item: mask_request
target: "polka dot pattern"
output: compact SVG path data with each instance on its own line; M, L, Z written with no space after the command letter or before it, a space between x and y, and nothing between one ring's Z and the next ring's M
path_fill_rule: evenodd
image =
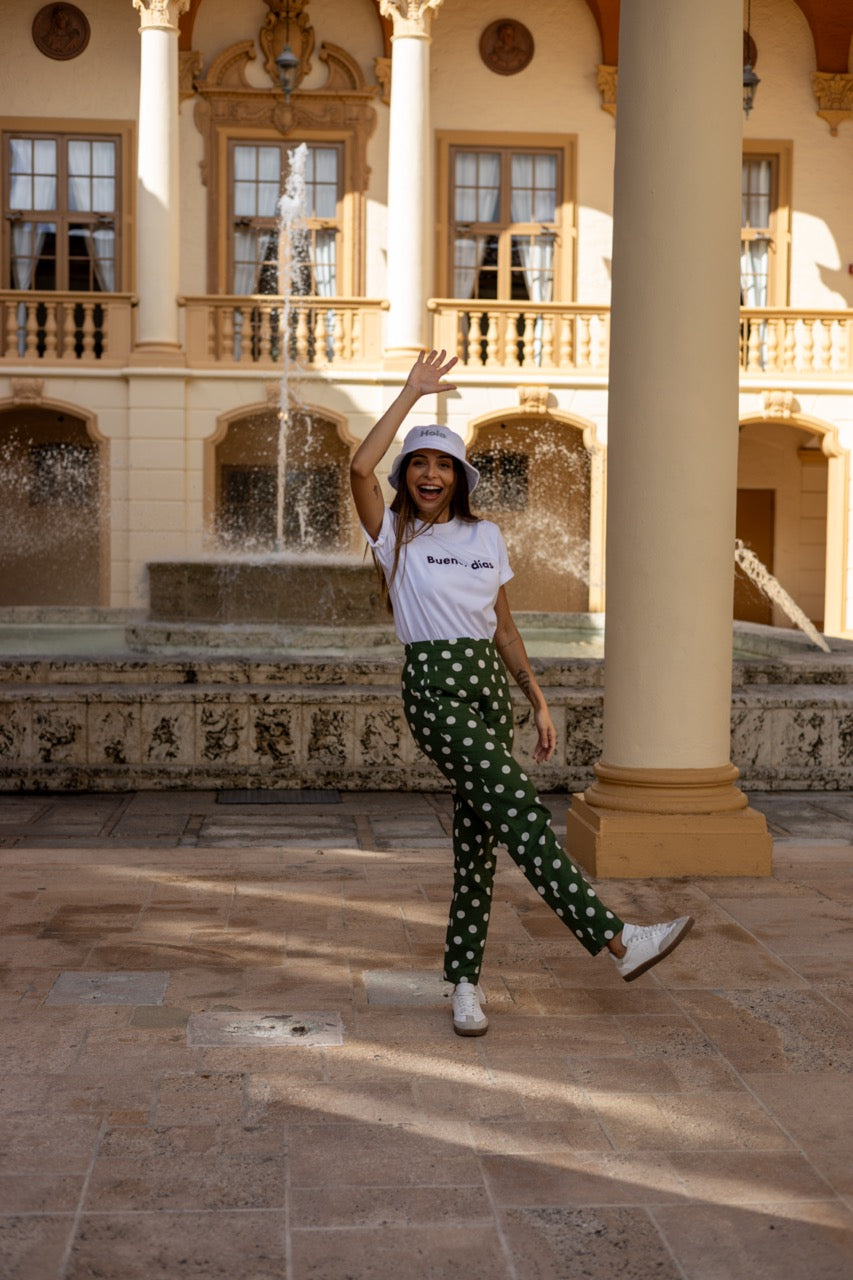
M486 941L495 867L494 848L500 841L544 901L559 916L591 954L596 954L623 925L603 904L562 850L550 825L550 815L512 753L513 719L506 671L493 642L467 639L408 645L403 674L403 703L407 721L417 745L451 783L454 794L453 846L455 858L453 891L445 949L445 979L478 981Z

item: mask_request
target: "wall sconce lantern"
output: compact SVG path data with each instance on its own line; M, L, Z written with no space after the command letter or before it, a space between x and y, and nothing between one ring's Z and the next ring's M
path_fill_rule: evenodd
M293 91L298 85L301 64L300 60L290 46L290 0L287 0L285 15L286 23L285 46L281 53L274 59L280 84L286 100L289 100Z
M753 56L752 51L754 47L751 37L750 29L751 25L751 0L748 0L747 9L747 23L742 83L743 87L743 110L747 119L754 104L755 93L760 81L753 68L752 62Z

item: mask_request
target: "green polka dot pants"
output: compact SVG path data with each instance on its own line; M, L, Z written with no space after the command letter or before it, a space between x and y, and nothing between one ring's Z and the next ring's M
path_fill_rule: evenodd
M602 903L557 842L546 807L541 803L531 782L512 755L513 718L506 670L493 641L463 639L407 644L403 676L403 695L405 715L416 743L452 783L454 800L454 887L446 938L444 975L447 981L478 981L486 940L495 868L495 846L502 843L537 891L591 954L595 955L622 929L622 921Z

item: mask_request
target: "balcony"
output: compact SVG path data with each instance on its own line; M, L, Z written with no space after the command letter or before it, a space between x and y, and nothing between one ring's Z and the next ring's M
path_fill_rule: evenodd
M453 299L432 299L428 306L433 315L432 344L455 354L466 368L493 372L547 370L606 375L608 370L610 307L586 307L579 304L498 302L474 304ZM777 377L849 380L853 375L853 311L819 311L779 308L741 309L740 338L740 366L743 373Z
M75 365L121 366L126 364L131 350L131 309L135 299L129 294L116 294L72 292L40 292L0 291L0 362L29 365L59 364L65 367Z
M548 303L529 304L488 301L474 304L456 299L431 299L428 306L433 315L433 345L458 356L460 363L469 368L495 372L541 369L569 370L606 375L608 366L610 307L587 307L576 304Z
M185 311L187 364L193 368L277 368L281 364L286 341L288 357L303 369L380 364L382 357L382 312L388 308L387 301L348 297L294 296L288 299L275 295L185 297L180 300Z
M350 297L205 295L181 298L187 366L196 370L280 369L286 339L289 358L302 369L381 366L383 355L382 316L389 306L386 300ZM609 367L610 307L557 303L490 302L477 304L457 299L431 299L431 344L457 355L463 368L488 374L548 371L606 378ZM132 309L136 300L129 294L0 291L0 366L122 367L127 364L133 349ZM781 381L850 382L853 378L853 310L824 311L781 308L742 308L740 314L739 360L742 376Z

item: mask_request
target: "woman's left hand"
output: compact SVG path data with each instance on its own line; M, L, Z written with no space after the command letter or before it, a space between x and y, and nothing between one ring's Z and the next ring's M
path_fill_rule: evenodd
M538 740L533 752L533 759L538 763L547 761L551 759L556 749L557 741L556 729L547 706L534 712L534 722L537 728Z

